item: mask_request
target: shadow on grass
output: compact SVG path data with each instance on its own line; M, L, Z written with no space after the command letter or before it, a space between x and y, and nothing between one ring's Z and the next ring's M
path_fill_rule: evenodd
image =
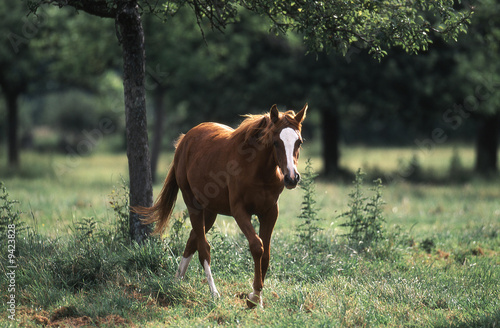
M476 318L466 320L460 323L452 324L448 323L434 326L437 328L468 328L473 327L478 328L485 327L483 328L495 327L499 327L500 321L500 308L495 311L496 312L484 314Z
M414 184L441 185L445 186L450 185L450 186L459 185L476 181L491 183L498 183L500 180L500 173L480 174L472 170L464 169L451 169L447 172L439 172L433 169L425 169L419 166L410 166L410 167L394 171L384 171L377 167L373 167L361 168L366 174L366 181L373 181L380 178L385 186L386 185L403 182ZM351 184L355 176L355 172L345 168L340 168L328 176L323 173L319 174L319 179L324 181L345 184Z

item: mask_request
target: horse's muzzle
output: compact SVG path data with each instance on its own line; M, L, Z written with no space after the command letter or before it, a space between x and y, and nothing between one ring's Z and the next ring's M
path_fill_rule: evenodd
M284 176L284 183L286 188L289 189L293 189L296 187L300 180L300 175L297 171L295 174L295 178L293 180L288 174Z

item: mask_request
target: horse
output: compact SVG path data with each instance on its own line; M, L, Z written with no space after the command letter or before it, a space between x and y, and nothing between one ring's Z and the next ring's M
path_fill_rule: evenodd
M167 226L180 189L189 214L192 228L176 274L178 278L182 279L195 252L198 251L199 260L205 272L210 291L213 297L219 297L210 268L210 247L205 234L211 229L218 214L232 216L247 239L254 262L253 290L247 297L247 307L263 306L262 290L265 276L269 268L271 235L278 217L278 199L284 188L291 189L296 187L300 179L297 163L302 142L301 130L308 106L307 104L296 115L293 111L279 112L275 104L268 113L260 115L248 115L236 129L221 124L209 122L199 124L177 139L173 163L168 173L161 191L152 207L134 207L134 211L143 217L143 224L156 224L153 234L162 234ZM257 215L260 225L259 235L251 224L252 215Z

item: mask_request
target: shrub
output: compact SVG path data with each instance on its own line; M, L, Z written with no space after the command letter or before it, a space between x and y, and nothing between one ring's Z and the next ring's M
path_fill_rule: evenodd
M15 209L15 204L20 203L16 200L9 199L9 195L5 186L2 181L0 183L0 234L2 237L6 235L6 233L10 226L15 226L15 230L17 235L24 227L24 223L21 218L21 212ZM0 240L5 240L5 238L1 238Z
M189 230L188 228L187 219L189 218L189 214L187 210L186 210L172 214L172 225L168 233L168 238L169 246L174 254L181 254L184 250L188 237Z
M120 188L114 188L109 195L109 203L115 214L113 224L114 228L112 232L115 234L111 237L123 242L130 240L129 227L129 194L130 194L128 185L122 177L122 182Z
M127 271L138 272L151 272L157 274L162 270L167 270L169 266L169 259L167 245L161 240L157 238L148 238L144 243L140 245L136 243L132 244L129 250L129 254L126 265Z
M317 176L312 167L311 160L310 157L306 162L306 166L300 186L304 193L301 211L299 218L302 219L302 223L298 227L298 237L308 246L313 248L314 238L318 231L323 230L318 225L321 220L318 216L318 210L316 209L315 190L315 179Z
M365 197L363 193L362 188L365 173L358 169L354 182L354 188L349 195L350 201L348 205L349 210L341 214L339 218L345 218L348 220L339 226L348 227L348 232L346 235L354 249L363 250L371 246L372 243L382 239L384 233L382 224L385 222L382 211L382 207L385 203L382 199L382 183L380 179L374 180L374 187L370 189L374 192L373 197Z
M448 177L451 182L462 183L468 181L471 177L471 172L467 170L463 163L457 148L454 147L452 157L450 158L449 173Z

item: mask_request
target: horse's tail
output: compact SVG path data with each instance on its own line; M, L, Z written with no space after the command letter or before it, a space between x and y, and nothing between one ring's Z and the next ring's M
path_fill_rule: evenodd
M175 166L172 166L165 180L163 187L154 204L152 207L143 207L139 206L131 208L134 212L144 217L145 218L141 220L143 224L149 224L157 222L153 234L162 234L165 230L169 222L176 200L179 188L175 175Z

